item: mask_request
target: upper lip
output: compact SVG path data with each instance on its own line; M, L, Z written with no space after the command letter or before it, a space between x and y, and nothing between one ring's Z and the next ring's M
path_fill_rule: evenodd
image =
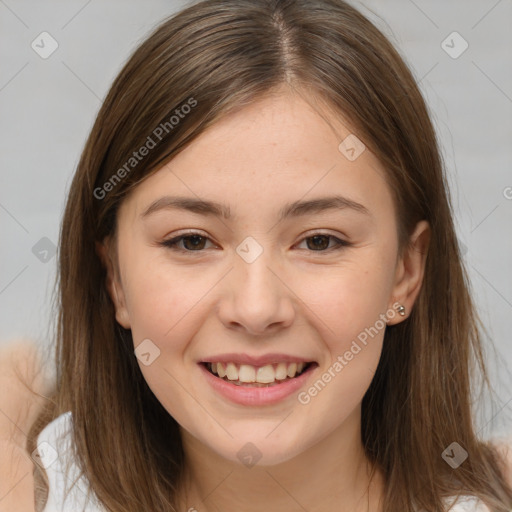
M258 367L282 362L289 363L298 362L296 363L305 362L303 363L313 362L313 360L297 356L286 354L272 353L259 356L253 356L241 353L229 353L225 354L214 355L207 357L200 361L202 363L214 363L216 362L227 363L231 362L237 364L246 364Z

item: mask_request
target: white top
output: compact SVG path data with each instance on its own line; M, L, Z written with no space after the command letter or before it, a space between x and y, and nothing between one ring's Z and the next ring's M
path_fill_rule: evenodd
M45 470L48 478L49 485L47 502L42 512L106 512L105 508L100 504L90 489L87 479L83 477L76 481L80 472L71 449L72 438L71 433L72 413L70 411L59 416L45 427L38 436L36 449L42 466ZM69 489L69 495L65 495Z
M44 428L38 436L37 449L41 463L47 474L49 483L48 500L43 512L106 512L105 508L100 504L90 488L87 480L83 476L75 483L79 473L71 448L71 428L72 416L70 411L58 417ZM489 508L479 499L469 496L461 496L450 510L449 506L454 502L453 498L446 500L447 511L452 512L490 512ZM69 471L66 475L66 467L69 463ZM65 496L67 489L70 493Z

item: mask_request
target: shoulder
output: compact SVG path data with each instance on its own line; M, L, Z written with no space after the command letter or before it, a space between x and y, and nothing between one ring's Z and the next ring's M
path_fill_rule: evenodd
M446 500L446 508L447 512L491 512L489 508L479 499L475 497L471 496L462 496L457 499L454 498Z
M512 487L512 438L496 438L489 441L490 445L495 448L501 461L501 467L506 480ZM479 499L473 496L469 496L465 495L458 498L459 499L449 498L445 501L446 503L448 512L490 512L490 509Z
M75 459L72 432L73 425L71 412L67 412L59 416L45 427L40 433L37 439L37 447L33 455L35 460L45 470L48 480L48 499L42 512L73 512L77 511L92 512L104 512L104 508L97 501L89 486L87 479L82 475Z
M512 487L512 437L504 437L493 439L490 443L496 450L501 459L504 476L508 484Z

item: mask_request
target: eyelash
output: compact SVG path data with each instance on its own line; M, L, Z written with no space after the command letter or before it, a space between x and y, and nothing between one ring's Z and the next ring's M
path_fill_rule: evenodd
M177 247L177 244L183 240L183 239L196 236L202 238L212 241L209 238L198 233L193 232L189 232L174 238L160 242L159 245L163 246L174 251L185 253L202 253L206 249L196 250L198 251L189 250ZM337 251L352 245L352 244L344 240L342 240L332 235L321 233L315 233L303 238L299 243L314 237L321 236L333 239L337 245L328 249L315 251L311 250L308 252L317 253L329 253L333 251Z

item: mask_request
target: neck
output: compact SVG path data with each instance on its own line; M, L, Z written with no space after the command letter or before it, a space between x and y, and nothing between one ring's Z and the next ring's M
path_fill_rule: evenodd
M329 435L292 459L276 465L247 467L225 459L181 428L181 432L185 454L185 476L179 510L203 512L233 512L241 510L245 512L259 512L263 510L278 510L282 512L317 512L334 509L340 512L379 512L383 486L382 476L378 468L372 473L370 464L365 455L360 436L360 415L358 411Z

